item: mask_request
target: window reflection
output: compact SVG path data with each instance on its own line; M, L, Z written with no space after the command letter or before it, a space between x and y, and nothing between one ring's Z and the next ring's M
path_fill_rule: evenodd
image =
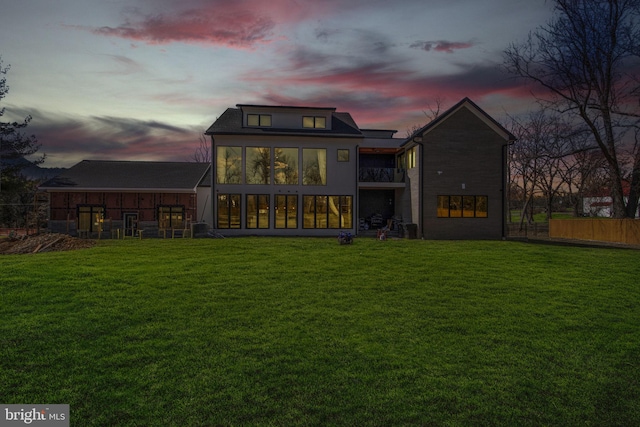
M296 195L275 195L275 228L290 228L294 229L297 228L297 203L298 199Z
M271 161L270 148L268 147L246 147L246 174L245 179L247 184L269 184L270 182Z
M269 228L269 195L247 195L246 212L246 227L254 229L258 228L262 229Z
M328 228L332 229L347 228L352 228L353 222L353 197L351 196L303 196L304 209L303 216L303 228Z
M298 148L275 148L274 169L274 180L275 184L290 184L294 185L298 184Z
M303 185L326 185L327 174L326 153L326 149L303 149Z
M221 229L236 229L240 228L240 208L241 206L239 194L218 194L217 227Z
M216 182L220 184L240 184L242 177L242 147L217 146L216 173Z

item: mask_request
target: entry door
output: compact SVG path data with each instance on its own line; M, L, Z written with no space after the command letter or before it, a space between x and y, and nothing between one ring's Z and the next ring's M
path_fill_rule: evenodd
M125 236L134 236L137 229L138 223L138 213L123 213L124 233Z

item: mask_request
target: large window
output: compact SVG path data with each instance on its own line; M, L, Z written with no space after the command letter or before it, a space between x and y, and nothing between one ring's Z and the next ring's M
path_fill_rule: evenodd
M78 231L87 231L94 232L100 231L101 224L104 219L104 212L105 208L101 205L88 205L84 206L78 206L78 223L77 227Z
M184 206L158 206L158 225L160 229L176 228L180 228L184 226L183 222L184 216Z
M417 164L417 158L416 160L417 153L417 149L415 146L413 147L407 151L406 162L406 168L408 169L415 168Z
M308 128L325 129L326 127L326 117L322 116L304 116L303 119L303 128Z
M251 229L262 229L269 228L269 195L247 195L246 210L246 228Z
M329 196L328 202L329 228L352 228L352 196Z
M217 217L217 228L222 229L236 229L240 228L240 220L241 198L240 194L218 194Z
M303 228L329 228L333 229L346 228L352 228L353 206L353 196L322 196L303 196L304 211L303 214Z
M218 146L217 149L216 170L217 184L240 184L242 179L242 147Z
M284 229L286 228L293 229L297 228L298 199L297 195L275 195L275 228Z
M246 152L245 179L247 184L270 184L271 159L270 148L268 147L247 147Z
M488 218L488 196L454 195L456 196L438 196L437 209L437 216L442 218L446 217L453 218Z
M327 174L326 153L326 149L303 149L303 185L326 185Z
M275 184L291 184L296 185L299 183L298 160L298 148L275 148L274 171L274 180Z
M272 123L271 119L271 115L261 114L247 114L247 126L254 127L271 127Z

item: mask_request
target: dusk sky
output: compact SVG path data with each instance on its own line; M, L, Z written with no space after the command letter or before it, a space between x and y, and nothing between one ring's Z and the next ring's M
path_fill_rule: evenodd
M226 108L241 104L264 104L333 107L350 113L361 128L398 129L397 136L404 137L409 127L426 124L425 114L438 98L446 108L467 96L498 120L531 106L530 94L519 81L501 71L502 53L510 43L525 40L529 32L550 19L552 3L544 0L167 0L12 0L4 2L0 16L0 54L4 66L11 66L6 78L11 92L0 102L6 109L4 120L34 116L26 132L35 134L47 159L43 167L68 167L83 159L151 160L189 161L199 144L199 136Z

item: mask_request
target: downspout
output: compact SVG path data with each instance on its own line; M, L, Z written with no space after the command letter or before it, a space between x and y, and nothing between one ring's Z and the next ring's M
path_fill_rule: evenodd
M507 236L507 215L509 214L506 209L507 205L508 189L509 182L507 175L508 149L509 146L513 144L516 140L511 140L506 143L502 145L502 163L501 167L502 195L502 240L506 240Z
M506 240L506 220L507 216L506 207L506 200L507 196L506 187L507 178L506 173L506 163L507 155L506 155L508 144L504 144L502 147L501 177L502 185L502 200L501 204L502 218L502 231L501 236L502 240Z
M423 159L424 153L424 146L422 141L422 137L416 136L411 140L420 147L419 163L418 167L419 171L418 202L419 206L418 214L419 218L419 231L418 229L419 238L424 239L424 233L423 202L423 189L424 183L423 179L424 175Z
M359 194L360 190L359 183L359 163L360 158L359 151L359 145L356 145L356 158L355 179L356 183L355 206L355 212L353 212L354 222L355 235L359 235L359 218L360 220L359 213Z
M215 143L213 135L211 135L211 156L210 154L211 162L210 170L211 192L211 203L212 217L211 215L212 223L212 229L216 229L216 216L217 202L215 198L215 190L214 186L215 184L215 176L216 171L214 169L215 147Z

